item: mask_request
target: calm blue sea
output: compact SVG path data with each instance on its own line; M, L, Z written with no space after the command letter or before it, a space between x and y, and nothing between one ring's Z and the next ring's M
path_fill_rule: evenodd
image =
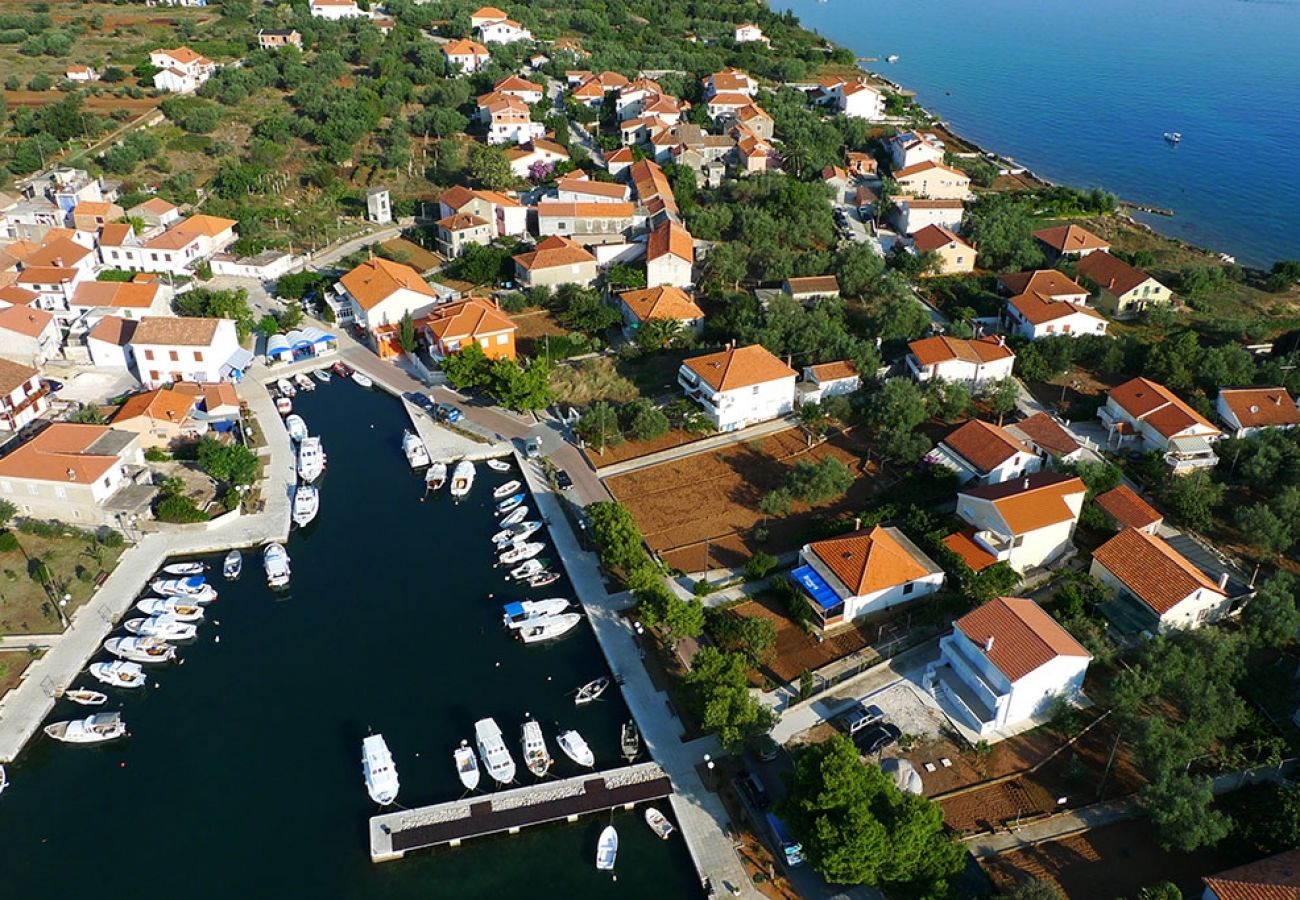
M792 10L806 26L866 57L901 56L897 64L869 63L868 67L917 92L919 101L979 145L1011 156L1045 178L1078 186L1101 186L1127 199L1176 210L1175 218L1149 217L1147 221L1164 232L1236 255L1245 264L1267 264L1278 258L1300 258L1300 3L1295 0L1090 0L1084 3L1055 0L825 0L775 0L774 8ZM1172 148L1161 139L1165 131L1181 131L1184 142Z

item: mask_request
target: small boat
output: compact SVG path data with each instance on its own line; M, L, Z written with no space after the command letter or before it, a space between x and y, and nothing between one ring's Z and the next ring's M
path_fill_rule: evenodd
M197 633L197 625L166 616L154 616L156 617L130 619L124 623L124 628L129 633L145 637L152 637L167 641L183 641L193 639Z
M497 487L493 492L493 498L499 500L510 496L518 492L522 484L517 480L511 480Z
M96 713L84 719L58 722L46 726L44 730L46 734L55 739L69 743L98 743L112 740L122 737L126 734L126 727L119 712Z
M557 742L566 755L578 765L590 768L594 766L594 757L587 743L577 731L571 729L558 735Z
M647 824L658 837L662 840L667 840L674 830L674 827L663 814L653 807L648 807L645 812L645 819Z
M238 580L242 571L242 554L237 550L231 550L223 560L223 575L228 580Z
M505 528L493 535L492 541L496 546L501 547L524 540L541 529L542 523L536 520L521 523Z
M184 576L203 574L207 567L203 562L184 562L166 565L162 569L162 573Z
M97 706L105 704L108 698L106 694L96 691L84 689L76 689L64 692L64 698L84 706Z
M536 559L530 559L510 570L509 576L517 580L522 580L529 579L539 574L545 569L545 565L540 561Z
M92 664L89 668L90 674L102 683L115 687L126 688L135 688L144 686L147 679L143 669L138 663L119 660L108 662L100 662Z
M299 372L294 377L294 382L300 390L310 392L315 390L316 385L307 374Z
M485 718L475 723L475 737L478 751L483 760L489 774L494 780L502 784L513 782L516 771L516 765L505 744L500 729L492 718Z
M462 741L460 746L454 752L454 760L456 764L457 772L461 782L468 790L475 790L480 780L480 774L477 757L467 741Z
M470 460L462 460L456 463L451 475L450 492L453 497L458 499L467 495L472 487L475 475L475 466Z
M598 699L608 687L611 681L608 676L602 676L581 687L578 691L575 697L575 705L583 705Z
M1177 144L1182 141L1182 136L1180 132L1165 132L1163 136L1165 141L1171 144Z
M301 529L314 520L319 510L319 493L316 487L308 484L303 484L298 487L294 495L292 513L293 522Z
M308 436L307 426L304 419L300 415L294 414L286 416L284 424L290 438L294 443L299 443Z
M546 748L544 737L541 727L535 720L529 719L522 725L522 736L523 756L526 767L537 777L544 777L551 766L553 761Z
M420 469L430 465L430 458L425 445L418 435L409 430L405 430L402 442L402 450L406 457L409 465L413 470Z
M885 61L888 63L897 63L900 59L899 55L892 54L885 57Z
M7 774L3 765L0 765L0 793L1 795L8 786Z
M325 468L326 460L320 438L316 436L308 436L301 442L298 453L298 474L305 482L313 482L320 477Z
M373 387L373 381L367 376L360 372L354 372L351 377L356 384L364 388L369 388Z
M504 527L511 527L524 521L528 516L530 511L528 507L524 505L518 506L501 520L499 524Z
M440 461L432 463L425 476L427 490L438 491L443 487L447 479L447 465Z
M341 378L347 378L353 375L353 370L341 361L336 361L330 368L334 374Z
M569 600L564 598L550 598L536 601L528 600L504 604L503 624L509 628L516 628L529 618L552 615L558 615L566 611L571 605Z
M495 507L498 514L506 513L513 510L524 502L526 498L525 493L519 492L500 500ZM518 487L517 482L514 487Z
M288 416L292 411L293 407L290 398L282 396L275 400L275 406L278 413L283 416Z
M620 746L623 756L631 763L640 753L640 735L634 720L629 720L621 726Z
M152 590L163 596L172 596L184 598L196 603L208 603L218 598L215 589L200 576L192 576L181 579L159 579L152 582L150 586Z
M150 597L139 601L135 608L151 617L162 616L168 616L179 622L197 622L203 619L204 615L203 607L184 598L176 597L168 597L162 598Z
M111 638L104 643L104 648L115 656L135 662L146 663L162 663L174 659L176 654L175 648L163 640L152 637L130 637L128 638Z
M545 571L533 576L528 579L529 586L533 588L539 588L547 586L557 581L561 577L559 573L552 571Z
M382 735L369 735L363 741L363 754L362 758L364 779L370 798L382 807L394 803L399 791L399 779L391 754Z
M281 397L291 398L296 396L297 391L293 384L288 379L282 378L276 381L275 386Z
M512 565L536 557L545 549L545 544L538 542L528 542L517 544L499 555L500 564Z
M511 464L505 461L498 459L490 459L485 462L487 466L494 471L501 472L507 472L511 470Z
M315 377L318 382L325 384L329 383L333 379L329 371L325 369L319 369L312 372L313 377Z
M524 643L537 643L557 638L569 632L581 622L582 616L576 613L565 613L558 615L531 617L516 626L516 632Z
M268 585L273 589L287 586L290 579L290 559L284 547L277 542L266 545L263 551L263 563Z

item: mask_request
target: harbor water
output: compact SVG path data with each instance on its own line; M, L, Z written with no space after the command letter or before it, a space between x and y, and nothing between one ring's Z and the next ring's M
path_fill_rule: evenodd
M554 742L559 729L577 728L592 746L598 769L620 766L619 729L629 715L615 687L600 701L577 709L571 693L609 670L588 624L548 645L525 646L511 639L501 625L501 604L511 599L573 596L567 580L524 593L507 585L503 568L494 568L492 489L513 477L480 466L471 497L456 505L446 495L422 501L423 480L409 470L399 447L407 416L395 399L339 379L293 401L329 454L318 519L287 542L293 573L290 590L279 596L266 588L259 556L246 552L243 576L236 584L220 580L220 556L209 559L220 598L210 605L196 641L179 649L182 662L150 668L147 688L113 692L106 710L121 709L131 737L99 748L61 745L40 734L9 770L11 785L0 800L4 896L71 897L88 889L100 896L173 896L189 898L388 897L508 898L541 891L542 897L698 897L700 884L679 835L661 843L643 823L643 808L468 842L379 865L370 863L365 824L377 809L365 794L360 761L362 739L372 731L384 734L401 777L400 805L412 807L461 797L451 753L480 717L495 717L519 766L518 784L534 782L522 765L520 726L529 712L542 723L560 778L580 773ZM612 818L621 838L616 880L594 869L597 836ZM94 710L61 701L50 719L81 718ZM102 688L87 674L77 686Z

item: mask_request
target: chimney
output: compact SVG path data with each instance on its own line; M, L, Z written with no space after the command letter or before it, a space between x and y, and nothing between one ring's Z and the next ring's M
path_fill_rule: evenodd
M985 653L991 652L994 645L994 636L990 635L985 639L983 647Z
M854 522L854 531L861 530L861 517L855 517Z
M1024 477L1022 484L1022 488L1027 491L1030 487L1030 480L1028 477Z
M1229 577L1229 573L1225 571L1220 574L1218 581L1218 588L1225 591Z
M67 480L70 482L74 482L77 480L77 476L75 470L70 467L66 471Z

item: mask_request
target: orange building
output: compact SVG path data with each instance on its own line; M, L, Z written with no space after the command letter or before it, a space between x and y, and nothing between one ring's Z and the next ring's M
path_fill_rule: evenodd
M430 311L425 322L425 330L430 348L435 357L443 357L456 353L470 342L477 342L488 358L504 358L512 360L516 359L515 334L517 328L508 316L489 302L476 298L475 297L437 307Z

